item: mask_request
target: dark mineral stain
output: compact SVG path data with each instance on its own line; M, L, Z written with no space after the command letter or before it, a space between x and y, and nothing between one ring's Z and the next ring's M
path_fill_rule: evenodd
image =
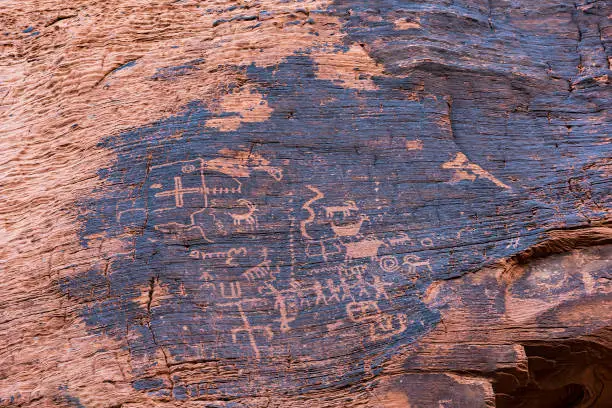
M118 72L119 71L133 66L136 64L136 60L131 60L121 65L113 70L112 73Z
M188 62L188 63L170 67L158 68L155 73L150 79L157 80L173 80L181 76L187 75L190 73L199 69L197 66L198 65L204 62L204 59L195 59Z
M63 385L58 388L62 393L61 395L55 398L57 402L61 402L72 408L86 408L81 402L79 398L69 394L68 391L68 386Z

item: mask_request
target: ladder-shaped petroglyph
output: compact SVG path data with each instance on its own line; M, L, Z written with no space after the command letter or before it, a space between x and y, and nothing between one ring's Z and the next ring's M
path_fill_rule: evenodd
M227 299L238 299L242 298L242 290L240 282L236 281L237 282L228 282L228 286L226 288L225 282L220 282L219 285L221 297Z

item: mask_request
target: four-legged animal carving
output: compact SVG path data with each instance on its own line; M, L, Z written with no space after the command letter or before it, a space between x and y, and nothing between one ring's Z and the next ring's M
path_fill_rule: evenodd
M234 225L241 225L241 222L244 221L250 225L256 225L256 218L254 215L255 212L258 211L255 205L249 201L244 199L241 199L237 201L240 204L245 206L249 210L245 213L239 214L230 213L226 213L232 217Z
M354 201L345 201L345 205L341 206L334 206L324 207L325 211L326 217L330 218L334 216L335 213L342 213L345 217L350 215L350 211L358 211L359 209Z

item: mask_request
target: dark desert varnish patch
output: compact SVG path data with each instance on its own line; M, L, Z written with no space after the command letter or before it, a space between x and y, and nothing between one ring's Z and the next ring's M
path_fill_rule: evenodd
M505 213L543 211L529 196L534 182L512 183L506 175L513 172L512 165L476 164L459 150L444 120L450 114L447 100L430 95L416 101L404 98L403 89L414 87L412 79L374 78L377 90L348 90L331 81L318 79L310 57L294 56L273 69L247 67L247 77L272 110L268 121L241 124L236 131L221 131L205 124L225 114L213 113L194 101L180 115L105 140L104 146L117 152L117 163L99 172L106 185L101 197L83 204L87 209L82 237L84 246L109 238L123 240L126 250L85 274L68 279L61 287L71 298L84 303L82 314L91 330L128 339L137 390L178 399L256 395L261 386L292 393L352 385L379 372L386 360L434 328L440 315L421 301L432 282L456 277L536 244L546 230L525 219L513 219ZM419 151L405 148L407 140L420 139ZM320 121L321 115L333 115L335 121ZM187 374L179 367L200 367ZM550 220L561 221L550 211Z

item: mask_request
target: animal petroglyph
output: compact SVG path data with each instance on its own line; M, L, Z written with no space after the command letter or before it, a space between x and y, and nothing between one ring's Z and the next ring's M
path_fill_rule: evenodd
M195 225L188 225L182 224L175 222L168 222L170 223L160 224L155 226L154 228L159 231L163 233L168 234L174 238L174 239L181 240L201 239L205 241L210 243L214 242L207 237L202 227Z
M387 244L380 240L374 237L370 237L363 240L355 242L345 243L346 253L345 258L347 262L353 259L368 258L375 260L378 255L378 251L381 246L387 246Z
M255 212L258 211L255 205L249 201L245 199L239 199L237 202L247 208L247 213L227 213L233 220L234 225L241 225L241 222L244 221L249 225L255 226L257 222L256 218L254 215Z
M403 264L401 265L406 265L409 273L418 276L419 271L425 271L425 273L433 273L429 260L421 260L421 258L415 255L406 255L403 259Z
M311 224L315 219L315 212L310 205L319 200L324 199L324 194L319 190L317 188L310 185L305 186L316 195L306 202L301 208L305 210L309 213L309 217L306 220L300 221L300 227L302 236L308 239L313 239L308 233L306 229L306 225Z
M326 217L331 218L337 213L341 213L345 217L350 216L351 211L358 211L359 209L354 201L346 201L344 206L334 206L324 207L325 211Z
M272 270L271 265L271 261L267 259L267 249L263 249L264 260L257 265L253 267L249 268L240 275L251 282L261 279L267 279L274 280L275 278L274 274L280 272L280 268L277 266L275 271Z
M412 239L405 233L399 233L397 237L392 238L388 238L388 241L391 246L398 246L408 244L412 244Z
M196 259L204 259L202 260L217 258L226 258L225 264L229 266L237 266L238 264L234 262L235 258L240 255L245 256L247 255L247 251L245 247L241 247L237 248L232 248L227 251L206 252L197 250L192 250L189 254L190 257Z
M244 178L249 177L252 171L260 171L265 172L278 181L282 180L283 174L282 169L276 167L270 166L270 162L258 154L248 151L236 151L228 149L223 149L218 152L224 156L203 162L203 168L209 170L214 171L234 177Z
M467 157L462 152L458 152L453 160L447 162L442 165L442 169L450 169L455 170L450 182L454 184L463 180L474 181L478 178L486 179L492 182L499 187L506 189L511 189L511 187L505 184L488 172L476 164L470 163Z

